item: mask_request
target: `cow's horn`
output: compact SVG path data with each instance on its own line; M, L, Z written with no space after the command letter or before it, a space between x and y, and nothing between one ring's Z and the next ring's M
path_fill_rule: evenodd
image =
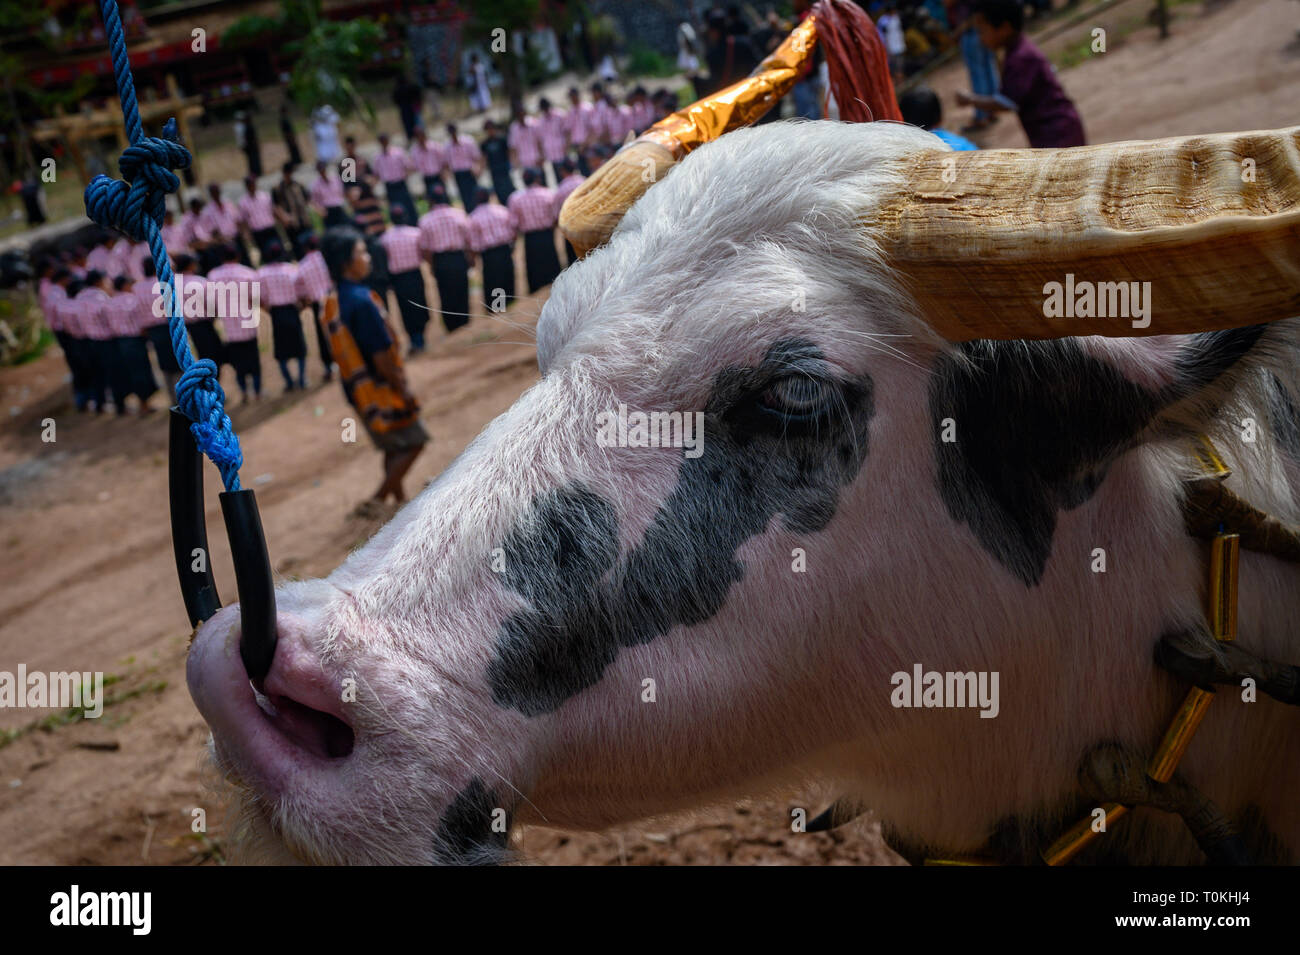
M948 340L1044 338L1094 334L1121 336L1186 333L1240 326L1300 315L1300 129L1221 134L1055 150L927 151L908 158L906 195L883 205L868 224L909 286L926 321ZM1136 289L1150 322L1137 312L1132 294ZM1092 296L1092 318L1082 314ZM1099 317L1102 307L1121 314Z

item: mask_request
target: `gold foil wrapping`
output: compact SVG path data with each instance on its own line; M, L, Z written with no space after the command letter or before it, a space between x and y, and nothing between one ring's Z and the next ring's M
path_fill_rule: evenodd
M669 149L677 159L704 144L717 139L727 132L755 122L776 104L798 81L816 43L815 17L809 16L790 34L782 44L764 59L750 76L661 120L643 133L639 138L657 143Z

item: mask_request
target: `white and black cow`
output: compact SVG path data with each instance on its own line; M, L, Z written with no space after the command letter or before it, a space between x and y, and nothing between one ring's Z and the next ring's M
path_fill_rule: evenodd
M731 134L691 154L629 211L609 243L560 275L537 323L540 381L488 427L425 492L328 577L279 587L279 650L257 696L240 661L238 607L228 607L199 629L188 658L189 689L212 730L216 763L240 788L258 839L319 863L489 862L509 857L504 821L591 830L806 783L872 807L907 857L988 848L1026 861L1094 804L1076 778L1082 756L1101 741L1151 751L1188 688L1152 662L1162 633L1204 626L1205 544L1186 535L1180 506L1190 435L1210 434L1231 466L1238 493L1284 519L1300 519L1299 327L1293 319L1197 335L948 343L931 330L868 227L882 201L905 187L910 157L936 147L929 134L896 124L779 123ZM1266 698L1244 704L1231 689L1216 700L1180 769L1232 820L1260 861L1295 861L1300 848L1300 734L1295 712ZM1300 658L1300 570L1247 552L1241 559L1240 640L1267 657ZM1178 818L1139 808L1093 845L1083 859L1188 864L1202 857ZM967 708L898 708L893 674L925 670L997 672L1001 694L996 719ZM605 447L596 422L622 405L631 410L704 412L703 454L672 447Z

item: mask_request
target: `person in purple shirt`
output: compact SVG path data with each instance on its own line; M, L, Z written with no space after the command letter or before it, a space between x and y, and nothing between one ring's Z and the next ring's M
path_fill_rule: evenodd
M975 0L974 21L983 44L991 50L1004 50L1000 92L991 96L959 92L956 97L960 104L971 105L991 111L1010 110L1017 112L1031 147L1039 148L1058 148L1087 145L1080 114L1057 80L1051 64L1042 52L1023 32L1024 9L1019 0Z

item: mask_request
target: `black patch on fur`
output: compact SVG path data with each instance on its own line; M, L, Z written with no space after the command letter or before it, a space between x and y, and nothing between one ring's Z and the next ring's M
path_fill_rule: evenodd
M717 374L705 412L705 444L700 458L683 457L677 485L653 519L640 545L618 562L618 521L612 505L586 488L574 485L543 493L501 544L506 557L505 583L529 600L533 607L510 615L501 628L486 676L496 702L533 717L553 710L597 681L622 648L647 643L678 625L693 626L718 613L732 584L743 577L744 567L734 558L739 545L763 531L775 515L782 514L785 527L802 533L823 529L834 515L840 489L854 479L866 457L873 402L871 379L836 380L816 346L796 339L774 343L758 368L730 367ZM761 398L773 379L799 371L832 384L826 413L794 421L765 408Z
M1300 461L1300 413L1283 384L1275 375L1271 375L1272 389L1269 406L1270 426L1281 448L1295 460Z
M438 865L475 865L492 864L501 860L505 854L509 825L507 813L507 832L494 832L492 828L492 813L499 807L493 795L476 776L456 797L443 813L435 838L435 855Z
M939 490L952 519L967 524L984 547L1027 586L1037 585L1050 555L1058 511L1079 506L1092 496L1116 458L1137 443L1142 432L1163 409L1209 385L1245 355L1258 340L1264 325L1193 336L1176 363L1176 383L1155 392L1127 379L1113 366L1086 353L1075 340L1033 341L976 341L963 343L937 360L929 390ZM956 422L956 442L943 443L941 423L947 417Z

